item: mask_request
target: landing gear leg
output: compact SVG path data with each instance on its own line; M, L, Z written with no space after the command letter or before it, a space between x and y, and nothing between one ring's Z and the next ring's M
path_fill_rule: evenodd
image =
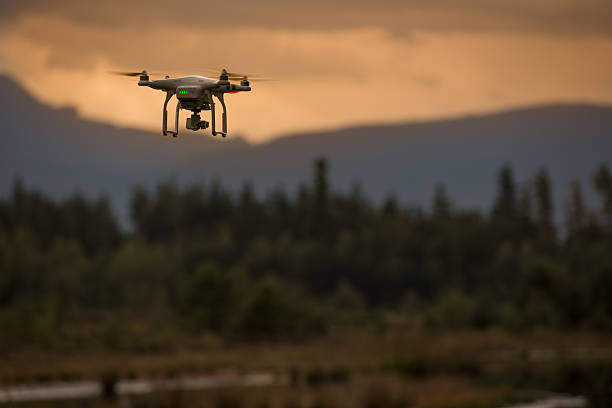
M224 100L223 93L215 94L215 95L219 100L223 108L222 119L222 131L216 131L215 124L215 105L211 98L211 113L212 131L213 137L217 134L221 134L224 139L227 135L227 115L226 106Z
M167 92L163 107L163 118L162 131L164 136L170 134L174 137L177 137L178 133L178 124L180 105L180 101L177 101L175 117L175 122L174 131L167 129L167 105L169 101L174 94L174 92Z

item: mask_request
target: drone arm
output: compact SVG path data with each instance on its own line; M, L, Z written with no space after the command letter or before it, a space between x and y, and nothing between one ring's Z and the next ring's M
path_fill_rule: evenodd
M169 101L174 94L175 93L171 91L167 91L166 96L163 107L163 122L162 131L164 136L168 136L168 133L172 134L175 138L178 134L178 121L180 105L180 101L177 101L176 113L175 120L175 127L174 131L168 130L167 125L167 105Z

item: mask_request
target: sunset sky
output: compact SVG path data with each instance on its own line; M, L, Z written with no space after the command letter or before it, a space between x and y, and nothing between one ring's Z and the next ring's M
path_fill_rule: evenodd
M234 0L231 4L193 0L169 2L141 1L26 0L0 2L0 71L12 76L42 101L58 106L74 105L82 116L120 125L160 130L163 93L136 86L137 79L109 76L108 70L150 70L176 75L201 73L201 69L226 67L230 70L268 76L279 80L254 85L251 94L228 95L230 131L256 143L291 132L379 122L393 122L444 117L552 102L586 102L612 105L612 0L320 0L298 1L264 0Z

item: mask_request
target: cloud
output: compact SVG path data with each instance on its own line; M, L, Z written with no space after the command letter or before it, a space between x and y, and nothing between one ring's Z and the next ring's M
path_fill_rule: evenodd
M284 132L325 128L350 124L437 117L527 104L557 101L612 102L609 66L612 61L611 0L392 0L384 2L360 0L260 1L234 0L229 8L224 3L189 0L176 3L108 0L100 2L66 0L26 1L0 2L0 71L8 72L44 101L57 105L75 104L82 115L100 120L158 130L162 95L137 87L130 79L109 77L105 71L146 69L177 75L199 73L205 68L221 68L275 77L279 82L257 84L254 93L231 97L231 130L248 135L251 140L263 140Z
M0 42L11 48L15 48L15 44L28 44L33 47L37 45L37 55L43 54L42 63L49 69L85 70L102 64L108 67L135 70L146 68L151 71L166 72L173 75L188 74L210 68L218 69L225 67L234 71L278 77L284 79L311 77L334 77L341 76L364 79L368 66L377 62L368 60L367 55L355 53L355 47L369 50L385 42L388 36L379 30L367 29L327 32L296 30L236 29L224 32L188 27L178 27L169 32L151 27L134 32L130 27L118 27L112 30L85 24L67 24L60 18L31 16L25 18L4 36L0 35Z
M365 0L235 0L229 7L226 2L190 0L169 3L165 1L141 0L126 2L122 0L108 0L97 2L77 0L23 0L0 3L0 18L10 21L26 15L37 14L65 18L77 24L99 25L108 28L120 26L132 27L135 31L152 26L164 30L179 28L197 28L216 30L244 28L331 30L350 28L380 28L401 36L408 36L413 31L543 32L559 35L612 35L612 2L608 0L390 0L383 1Z
M340 38L363 32L365 39L371 33L410 45L420 34L531 34L567 38L584 37L603 38L612 37L612 0L389 0L385 1L363 0L234 0L229 7L226 2L186 0L171 3L154 0L108 0L97 2L74 0L23 0L0 2L0 47L8 37L36 43L46 52L45 63L50 68L87 69L102 61L109 65L135 69L142 67L165 70L213 68L230 63L233 69L270 74L290 68L295 76L325 76L341 74L363 79L363 73L352 54L339 49L339 43L370 54L367 41L345 45L345 41L336 42Z

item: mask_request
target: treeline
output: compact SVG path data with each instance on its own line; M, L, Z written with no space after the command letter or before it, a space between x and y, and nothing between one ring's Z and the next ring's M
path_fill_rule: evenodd
M279 189L259 198L248 183L237 195L217 184L180 188L174 183L161 183L154 192L136 187L131 202L132 232L122 231L106 200L89 200L78 194L58 203L16 182L11 195L0 201L0 345L7 348L31 345L99 345L103 347L163 347L207 334L226 339L299 339L324 333L331 327L379 322L388 311L400 315L422 328L442 329L499 327L514 330L537 328L612 330L612 175L603 164L593 176L593 185L601 198L601 208L587 209L578 182L572 184L562 233L555 223L550 178L544 169L526 183L518 185L509 166L500 169L497 197L488 214L455 207L442 186L438 186L429 209L401 205L391 196L379 207L366 199L357 188L346 194L334 192L329 186L326 160L316 160L312 181L300 187L294 197Z

